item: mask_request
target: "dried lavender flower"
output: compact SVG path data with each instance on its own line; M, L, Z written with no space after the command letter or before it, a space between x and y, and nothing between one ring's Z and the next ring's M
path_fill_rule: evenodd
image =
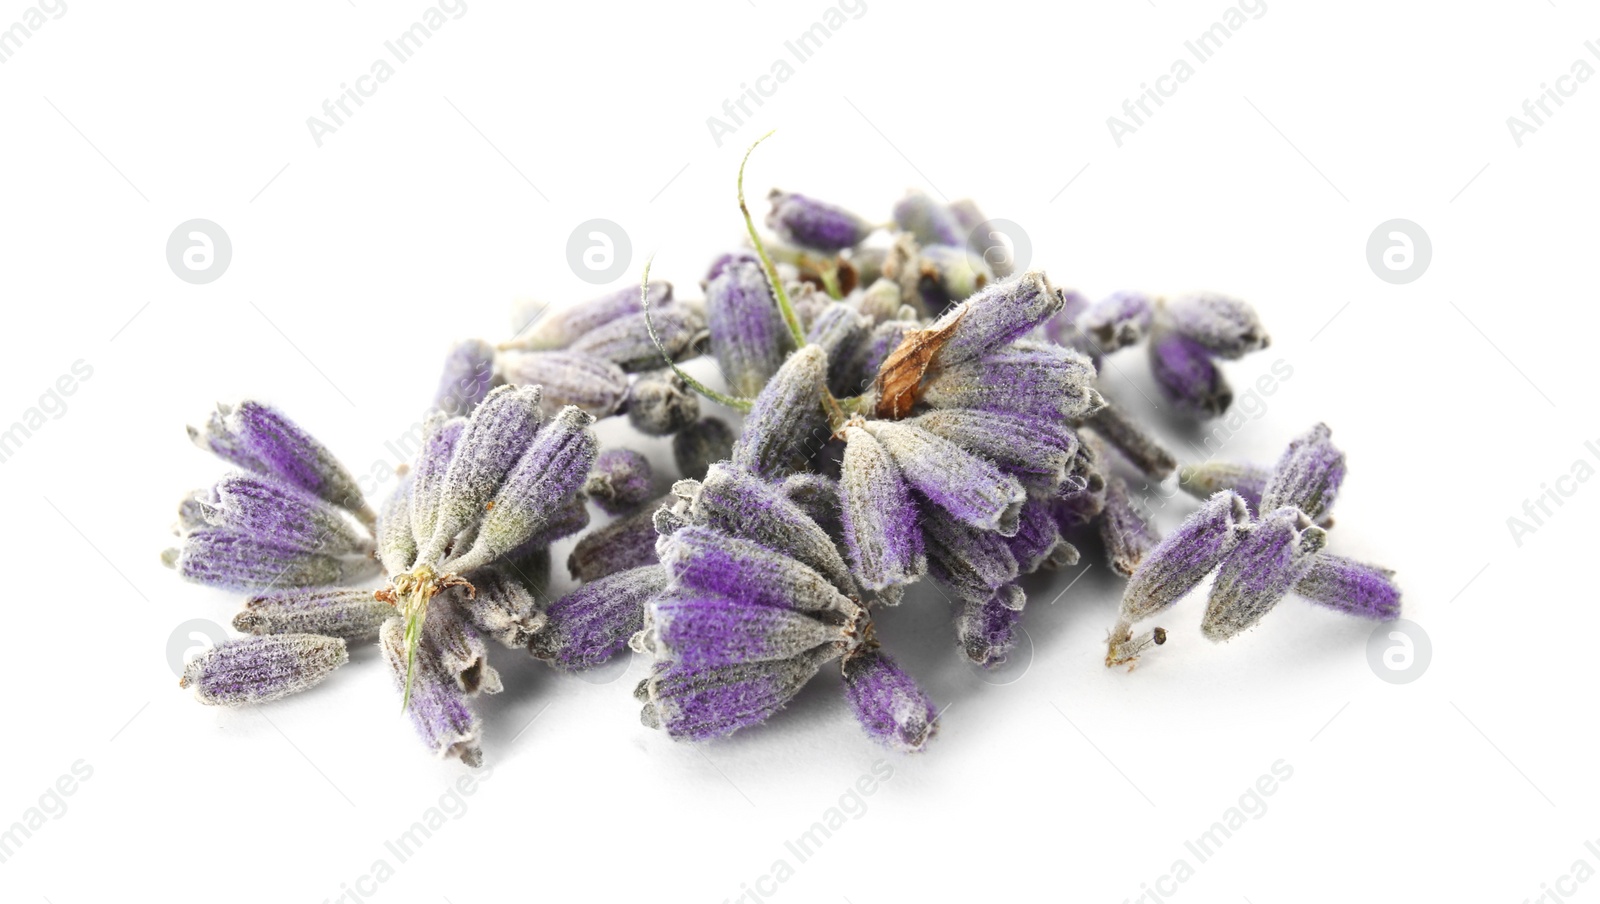
M579 670L597 666L623 650L632 636L643 628L645 602L667 586L667 571L658 565L648 565L614 573L584 585L555 601L546 612L548 620L540 631L531 638L530 649L533 655L565 670Z
M431 409L453 416L464 416L486 397L495 384L495 349L489 343L476 339L456 343L448 353Z
M1002 665L1017 641L1016 632L1020 625L1026 595L1014 584L1001 585L988 599L967 599L957 622L957 639L969 661L987 670Z
M372 590L329 588L277 591L249 598L232 622L234 629L244 633L261 635L276 634L311 634L342 638L351 641L371 641L377 638L381 625L395 614L393 607L374 598Z
M720 667L694 666L678 663L657 663L655 675L643 681L635 691L635 697L645 704L640 719L647 727L663 729L675 739L698 741L725 736L742 727L757 724L782 709L817 672L824 663L838 656L838 651L824 645L788 660L754 662Z
M941 365L923 384L922 401L937 408L971 408L1047 417L1073 422L1088 418L1104 406L1104 400L1094 386L1095 372L1093 364L1080 353L1054 345L1017 342L1006 348L951 366Z
M947 518L931 514L923 520L929 571L934 578L954 592L958 600L967 602L987 600L1003 585L1019 577L1019 566L1006 537L987 530L980 530Z
M948 368L975 359L1002 348L1048 320L1060 309L1061 299L1041 271L1030 271L1020 276L995 283L948 311L928 328L935 332L948 328L952 331L936 355L937 367Z
M833 612L850 616L859 607L822 573L800 561L754 541L736 537L708 528L690 525L679 529L663 544L661 565L676 586L700 595L727 597L752 605L809 612Z
M843 626L830 624L799 611L764 605L741 596L696 593L692 590L671 588L653 598L646 615L640 648L661 658L692 667L727 666L760 661L785 660L802 655L816 646L846 642L847 632Z
M819 201L803 195L773 189L768 196L772 206L766 218L767 225L785 242L805 248L831 253L853 247L863 241L873 230L873 226L861 218L839 206Z
M860 586L873 591L914 582L927 571L918 512L891 454L868 431L859 426L845 426L846 445L842 465L840 486L844 542Z
M920 752L936 734L938 713L929 697L897 663L881 651L875 649L864 651L845 660L842 666L845 690L858 721L872 738L890 749L906 753Z
M673 458L680 477L697 480L702 479L711 465L719 461L729 460L732 456L735 436L731 428L723 420L713 417L705 417L691 424L679 431L673 436L672 445Z
M1026 486L1050 490L1058 486L1067 474L1078 446L1078 439L1071 429L1051 418L960 408L932 410L905 421L954 443L969 452L988 458L1010 472Z
M981 259L988 265L995 277L1004 279L1012 275L1013 269L1009 254L994 255L995 245L994 234L980 234L977 228L988 221L974 201L970 199L960 199L949 204L948 209L967 237L966 243L969 251Z
M1385 621L1398 618L1401 611L1399 590L1393 581L1392 570L1323 552L1315 558L1310 569L1293 587L1295 593L1328 608L1365 618Z
M1213 496L1146 555L1129 580L1122 600L1120 617L1131 624L1152 616L1182 598L1222 562L1249 528L1249 513L1242 498L1225 490Z
M583 492L608 514L618 515L632 511L653 497L653 473L648 460L640 453L631 449L613 448L599 453L595 458L589 474L583 485Z
M843 536L843 519L840 483L826 475L802 472L787 476L778 487L782 495L796 503L806 515L833 536Z
M321 682L336 668L348 660L345 641L339 638L307 634L273 634L224 641L186 664L178 686L193 689L196 699L205 704L234 706L269 702L307 689Z
M1114 475L1108 479L1105 495L1105 505L1097 523L1109 565L1114 571L1126 577L1131 577L1150 550L1156 546L1159 539L1152 528L1133 506L1125 480Z
M1180 487L1196 498L1203 500L1222 490L1231 490L1243 498L1252 512L1259 512L1262 494L1272 475L1272 469L1266 467L1249 464L1207 461L1195 466L1185 466L1179 469Z
M468 423L466 418L458 417L447 420L434 416L425 421L423 445L410 472L408 512L412 554L409 560L390 566L388 571L395 572L407 570L415 559L417 537L425 540L432 537L437 525L442 488L457 445ZM380 521L380 531L400 527Z
M656 347L646 323L647 315L642 312L620 318L595 329L572 343L567 350L583 353L612 362L625 371L631 373L656 369L661 366L661 351ZM706 313L697 303L682 302L659 310L652 306L647 318L673 361L697 354L706 337L707 324Z
M576 544L567 561L568 570L573 579L588 583L621 571L654 564L658 561L656 549L657 533L653 521L656 510L677 500L671 494L654 500L636 512L586 534Z
M460 587L450 589L454 605L461 617L477 631L511 649L526 648L546 622L546 617L540 610L539 602L518 572L497 564L475 570L467 577L474 591L469 593Z
M365 501L354 478L324 445L275 408L248 399L233 407L219 404L204 429L188 428L189 436L196 444L245 469L278 478L352 513L370 529L376 525L376 514Z
M912 189L893 208L893 219L900 229L911 234L920 245L942 245L965 248L967 235L956 216L945 206L939 203L920 190Z
M432 533L420 539L419 563L437 563L456 536L479 519L496 492L533 441L541 422L539 403L541 393L538 387L501 386L495 389L474 411L455 446L439 490L438 515ZM413 524L419 517L413 513Z
M1267 513L1248 530L1221 564L1212 588L1202 626L1203 634L1215 641L1226 640L1253 626L1306 575L1325 542L1327 534L1298 509L1285 507Z
M1063 537L1054 509L1055 499L1030 496L1020 514L1018 531L1014 536L1006 539L1007 545L1017 562L1020 574L1031 574L1042 567L1057 568L1075 565L1080 557L1078 549Z
M628 286L603 297L550 312L547 305L535 304L514 312L513 327L527 335L509 342L507 347L537 350L565 348L578 339L618 319L642 313L641 294L637 286ZM669 282L655 281L647 284L651 309L658 309L673 302L673 288Z
M456 757L469 766L481 765L481 724L470 703L469 694L442 664L438 653L426 638L415 647L414 657L408 653L407 632L401 618L392 618L382 626L380 641L385 661L389 664L397 686L405 692L407 699L406 711L423 743L440 758Z
M217 587L240 590L278 586L292 588L328 586L352 583L374 576L378 571L378 563L370 557L339 557L283 547L249 534L218 528L200 528L184 536L181 546L163 553L163 562L188 580Z
M734 395L753 398L777 372L787 354L796 346L770 288L765 273L759 265L734 262L706 285L706 306L712 349L722 373Z
M1199 293L1178 298L1165 306L1164 316L1174 329L1206 348L1213 356L1230 360L1237 359L1248 353L1269 347L1270 339L1255 310L1247 303L1214 293Z
M693 424L700 415L699 396L692 391L684 380L669 368L640 374L629 387L624 405L631 425L645 435L660 436L676 434Z
M1171 474L1177 466L1175 457L1138 424L1129 418L1118 406L1107 404L1092 415L1085 423L1114 448L1134 467L1158 481L1163 480Z
M1149 298L1142 293L1122 291L1114 293L1090 306L1079 319L1080 328L1095 342L1099 354L1109 354L1122 348L1138 344L1149 333L1153 316L1153 307Z
M1260 505L1262 511L1272 511L1284 506L1294 506L1313 519L1323 517L1332 505L1345 475L1345 456L1331 441L1331 432L1325 424L1318 423L1306 433L1292 441L1280 459L1262 493Z
M990 462L972 455L952 442L906 422L868 421L863 426L888 452L907 484L955 518L980 529L993 530L1008 536L1016 532L1018 514L1027 496L1021 485Z
M1213 418L1226 411L1232 400L1232 390L1205 347L1179 332L1158 329L1147 344L1152 374L1165 397L1183 413L1194 418Z
M795 469L811 450L807 446L819 447L829 434L821 406L828 360L822 349L815 346L808 346L792 354L760 392L745 419L743 432L735 442L732 457L733 463L763 477L777 478Z
M621 368L610 361L592 354L569 351L509 352L502 361L501 370L506 382L516 385L538 385L541 390L541 407L545 416L552 416L565 405L574 405L598 417L606 417L618 411L630 389L628 378Z
M930 295L944 302L959 302L968 299L995 280L995 276L985 261L965 248L940 245L930 245L920 249L916 264L920 278L919 282L925 299Z
M201 516L209 526L247 535L266 543L297 550L321 552L330 555L366 554L373 550L372 541L363 535L341 510L302 490L274 478L255 474L235 473L221 478L208 493L197 496Z
M851 368L851 364L869 337L871 321L848 305L835 302L826 306L813 322L807 336L807 345L821 348L829 363L826 383L831 390L841 395L849 395L855 392L861 379Z

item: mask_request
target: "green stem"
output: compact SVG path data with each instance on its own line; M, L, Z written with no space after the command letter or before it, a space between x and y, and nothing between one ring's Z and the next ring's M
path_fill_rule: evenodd
M642 303L647 332L669 368L693 390L705 397L726 406L745 413L749 412L753 404L751 400L730 396L709 388L681 369L668 352L654 327L650 317L649 284L649 274L653 260L653 256L646 264L641 283Z
M738 175L738 202L751 240L764 268L768 280L783 317L795 341L797 348L803 348L806 344L803 330L780 279L775 266L767 252L755 227L746 203L743 190L743 177L746 164L754 148L776 131L772 130L759 138L748 149L741 162Z

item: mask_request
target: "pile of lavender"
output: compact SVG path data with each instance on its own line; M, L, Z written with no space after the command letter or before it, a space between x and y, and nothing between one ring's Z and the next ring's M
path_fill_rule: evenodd
M874 618L919 582L933 581L952 607L911 603L952 624L953 647L976 667L997 668L1017 641L1028 598L1019 579L1095 556L1128 581L1104 651L1106 666L1131 665L1168 637L1146 623L1211 577L1202 633L1220 642L1252 627L1288 595L1374 621L1399 617L1399 592L1388 570L1329 552L1330 510L1345 476L1345 458L1321 423L1294 437L1275 466L1205 460L1186 467L1098 388L1107 357L1140 346L1170 408L1197 423L1227 413L1232 399L1223 364L1268 346L1268 333L1247 303L1212 293L1164 299L1123 291L1093 302L1034 271L1014 274L979 236L984 217L969 200L945 205L914 191L894 206L891 227L804 195L773 190L763 239L745 205L741 164L738 197L751 243L715 258L692 301L658 280L547 314L505 342L464 341L449 354L419 452L388 499L367 501L339 459L286 414L258 400L220 407L190 437L236 469L180 503L176 545L162 556L183 578L248 594L232 623L240 634L187 663L181 682L204 704L260 704L314 687L347 661L349 643L376 642L393 677L397 701L428 750L478 765L482 733L473 698L503 689L489 656L533 656L564 672L591 668L630 648L654 661L635 691L644 725L691 742L724 736L772 717L826 667L839 669L846 699L865 732L893 750L920 751L937 733L939 708L884 648ZM631 448L599 448L594 422L623 416L639 434L670 438L677 478L662 496L647 458ZM1173 477L1201 503L1169 536L1159 536L1129 483ZM579 588L550 600L551 543L579 534L566 566ZM715 363L722 389L693 378L681 365L703 357ZM591 505L614 520L591 530Z

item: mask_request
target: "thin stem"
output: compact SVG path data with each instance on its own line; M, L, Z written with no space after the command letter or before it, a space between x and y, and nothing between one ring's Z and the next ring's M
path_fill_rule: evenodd
M754 224L746 203L743 190L743 178L746 163L754 148L776 131L772 130L759 138L748 149L741 162L738 175L738 201L750 238L761 261L769 283L782 315L795 341L797 348L803 348L806 344L803 330L780 279L775 266L767 252Z
M653 260L653 256L646 264L641 283L641 293L644 318L648 333L669 368L693 390L705 397L726 406L745 413L749 412L753 404L751 400L730 396L711 389L681 369L668 352L654 327L650 317L649 282L649 274Z

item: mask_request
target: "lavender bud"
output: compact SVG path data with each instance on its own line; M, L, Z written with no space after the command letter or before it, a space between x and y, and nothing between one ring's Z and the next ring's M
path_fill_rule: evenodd
M965 231L949 208L939 203L920 190L912 189L894 206L893 213L894 221L901 230L912 234L920 245L943 245L964 248L966 243Z
M552 603L547 612L548 622L531 640L530 649L535 656L565 670L582 670L600 665L625 648L631 636L644 628L644 605L653 596L664 590L667 584L667 573L661 566L650 565L617 572L582 586Z
M854 580L831 537L778 489L741 470L718 465L711 468L704 483L680 481L673 492L686 497L687 516L692 522L732 536L750 540L795 559L813 568L847 593L855 589Z
M1098 355L1097 344L1092 342L1079 325L1080 318L1091 308L1088 299L1079 291L1056 288L1055 291L1061 304L1056 314L1042 324L1040 330L1046 339L1057 344L1080 351L1093 359ZM1097 369L1100 363L1096 360Z
M1131 624L1153 615L1171 605L1190 591L1230 553L1242 534L1248 530L1248 510L1241 498L1230 492L1222 492L1212 497L1146 555L1129 580L1121 604L1121 618Z
M193 689L195 698L204 704L233 706L269 702L313 687L349 659L344 639L310 634L277 634L224 641L187 664L179 682L180 687Z
M673 435L672 446L674 461L680 477L697 480L702 479L711 465L719 461L730 460L736 436L724 421L713 417L706 417L689 425Z
M643 312L618 319L596 329L571 344L568 350L586 354L612 362L626 372L632 373L656 369L662 366L662 355L649 333L646 316ZM707 323L705 313L698 304L684 302L659 310L652 307L648 319L671 359L678 360L696 354L706 335Z
M1014 648L1026 595L1014 584L1004 584L987 600L967 599L957 622L957 638L968 660L981 667L989 670L1005 663L1007 654Z
M785 706L828 660L837 657L838 651L824 645L788 660L742 663L730 666L713 667L661 663L652 677L643 681L634 694L645 703L640 719L647 727L664 729L674 739L699 741L725 736L743 727L760 723Z
M1094 387L1095 371L1092 363L1078 352L1051 345L1018 342L1007 348L951 366L940 366L923 384L922 401L935 408L973 408L1022 414L1046 414L1071 422L1090 417L1104 405L1104 400Z
M409 508L410 530L417 541L425 541L433 536L438 520L441 492L457 445L468 423L466 418L459 417L446 420L431 416L425 423L425 437L410 476L410 497ZM409 569L409 562L405 569L390 568L391 573ZM414 559L415 542L412 549Z
M465 416L484 399L495 384L494 364L496 350L483 340L474 339L461 342L453 346L447 357L431 409L453 416Z
M348 558L284 548L250 535L218 528L201 528L184 536L181 548L166 550L162 561L189 581L235 590L269 587L299 588L351 584L378 574L378 563L370 557Z
M630 449L614 448L599 453L583 486L584 493L608 514L619 515L632 511L652 497L653 473L648 460L640 453Z
M1126 577L1132 576L1146 555L1160 541L1154 531L1132 505L1125 482L1114 474L1107 482L1104 508L1098 520L1099 531L1109 564L1114 571Z
M786 660L824 644L843 644L847 637L844 627L828 624L798 611L764 606L741 598L702 594L690 590L672 588L653 598L646 612L644 628L637 643L642 650L663 659L694 666L722 666L759 661Z
M643 434L654 436L676 434L695 422L699 415L699 396L690 389L685 381L669 368L640 374L629 387L625 406L631 425Z
M574 405L598 417L605 417L617 412L629 390L628 377L620 367L608 360L594 355L575 351L509 352L501 365L507 383L527 386L538 385L541 389L541 407L545 416L552 416L565 405Z
M728 267L706 285L706 305L713 352L733 394L744 397L754 397L778 370L788 352L794 348L794 341L772 294L764 270L758 265L739 263Z
M1157 330L1147 345L1153 375L1166 398L1183 413L1192 418L1203 419L1219 416L1231 405L1233 391L1203 346L1178 332Z
M733 463L769 479L780 477L795 469L798 460L825 441L829 433L821 408L827 365L826 354L817 346L808 346L791 355L756 398L753 408L746 416L742 435L735 441L732 458Z
M1316 556L1310 569L1293 587L1294 592L1314 602L1345 613L1374 620L1389 621L1401 615L1400 591L1393 581L1394 571L1377 566L1326 553Z
M459 757L465 765L476 766L482 763L480 722L457 678L442 666L438 653L426 633L415 651L414 669L409 671L409 700L406 711L424 745L438 757ZM397 617L385 622L381 630L380 643L383 654L394 675L396 688L405 691L408 685L408 659L403 620Z
M950 327L951 333L935 357L937 366L947 368L975 359L1002 348L1051 318L1060 308L1062 301L1041 271L1031 271L1020 276L993 284L943 315L928 328L934 332Z
M833 536L840 536L843 531L840 485L837 481L824 475L805 472L800 472L785 478L780 485L781 494L794 502L815 522Z
M1016 532L1018 515L1027 495L1017 480L1003 473L993 463L970 454L952 442L907 422L870 421L863 426L887 450L906 482L953 517L980 529L997 531L1008 536Z
M498 564L473 571L468 577L474 592L464 592L464 588L452 588L450 592L458 613L473 629L511 649L525 648L546 622L546 616L539 611L538 601L518 573Z
M273 592L248 599L242 611L235 615L232 624L240 632L259 635L278 634L314 634L354 641L375 640L382 624L396 613L394 607L375 598L372 590L325 588Z
M755 606L813 612L855 613L859 608L827 578L809 566L755 542L697 526L686 526L663 539L661 564L676 586L701 596L727 597Z
M548 524L553 516L580 487L597 455L597 441L590 427L594 416L568 405L537 435L526 452L506 476L482 520L480 529L470 550L456 561L455 567L462 571L485 564L512 551Z
M1115 292L1089 307L1079 320L1080 327L1096 345L1098 353L1107 354L1137 344L1149 334L1153 313L1153 307L1148 297L1140 292Z
M1331 430L1320 422L1304 434L1292 441L1280 459L1263 491L1260 504L1262 511L1271 511L1284 506L1294 506L1315 520L1325 515L1332 506L1346 472L1344 454L1331 443Z
M641 292L637 285L624 287L609 295L583 303L570 305L548 314L546 305L528 305L513 313L513 328L521 332L527 330L527 336L513 341L508 346L532 350L542 350L563 348L593 331L619 318L642 313ZM652 281L647 288L651 310L655 311L673 301L672 284L662 281Z
M968 602L987 600L1003 585L1019 577L1018 562L1010 550L1007 538L992 532L980 530L933 514L924 521L929 571L932 576L954 592L957 599Z
M486 645L479 633L463 619L456 606L438 605L429 607L425 615L422 644L429 645L438 658L440 669L454 680L460 689L470 695L499 693L503 687L497 671L488 665ZM464 588L456 587L445 591L453 594L464 592Z
M845 209L798 194L773 189L769 195L772 207L766 218L766 224L785 242L805 248L831 253L853 247L863 241L874 229L871 224Z
M1272 474L1271 469L1255 465L1208 461L1199 465L1182 467L1179 471L1180 487L1196 498L1206 499L1222 490L1231 490L1244 499L1252 512L1260 512L1260 503L1263 491Z
M870 320L846 304L835 302L825 307L812 324L807 337L808 346L814 345L823 351L829 363L827 380L828 386L844 395L853 394L864 375L857 375L851 365L869 336Z
M907 673L890 657L877 650L867 650L846 659L842 667L846 693L858 721L869 736L890 749L905 753L920 752L937 732L937 711L930 699Z
M1215 641L1226 640L1253 626L1307 574L1325 541L1326 533L1301 512L1293 508L1280 508L1265 515L1243 536L1221 564L1213 584L1202 626L1203 634Z
M676 500L670 495L654 500L636 512L590 532L579 539L566 563L572 578L587 584L620 571L654 564L659 560L656 551L657 531L653 523L654 513L664 505Z
M1021 512L1017 534L1007 539L1007 544L1018 564L1019 574L1031 574L1042 567L1057 568L1075 565L1079 559L1079 550L1062 536L1053 508L1054 499L1030 497Z
M495 389L473 412L457 442L439 490L438 514L432 534L420 540L419 563L437 563L457 535L480 519L491 499L532 442L540 426L540 390L536 387L501 386Z
M1176 459L1153 437L1135 422L1128 418L1119 407L1108 404L1092 415L1086 424L1118 451L1134 467L1158 481L1163 480L1173 472L1177 465Z
M250 536L264 543L287 548L333 555L358 554L372 552L372 542L363 537L342 511L295 487L273 478L260 475L237 473L223 477L199 502L201 515L209 526Z
M858 426L847 426L840 489L842 504L843 537L858 581L863 588L876 591L893 585L912 583L927 571L918 513L891 455L870 433Z
M992 460L1015 476L1026 485L1052 489L1060 484L1067 474L1078 445L1077 438L1071 429L1052 418L958 408L929 411L906 422L950 441L972 453Z
M1206 348L1213 356L1230 360L1239 358L1248 353L1269 347L1270 339L1254 309L1245 302L1212 293L1204 293L1182 297L1166 305L1165 316L1174 329Z
M366 503L355 480L338 460L321 443L276 409L258 402L246 400L234 408L222 404L211 416L204 431L188 427L189 436L196 444L245 469L275 477L353 513L370 528L376 524L376 514Z
M413 533L410 512L412 503L413 475L409 473L402 477L386 503L381 514L377 539L378 555L385 571L390 574L397 574L411 569L416 560L417 544Z

